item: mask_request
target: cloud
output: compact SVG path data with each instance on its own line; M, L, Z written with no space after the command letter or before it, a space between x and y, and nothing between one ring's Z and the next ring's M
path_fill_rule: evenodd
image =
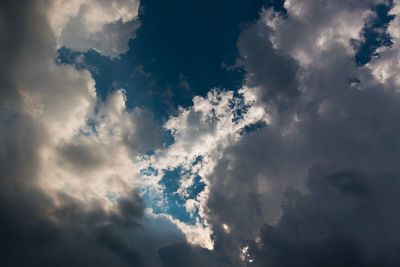
M246 83L251 88L262 87L260 98L265 101L273 100L281 108L289 106L294 98L299 95L299 90L296 77L298 70L297 62L291 58L275 49L272 42L268 37L270 34L270 29L262 23L258 23L253 25L248 26L241 34L238 41L238 48L241 56L236 64L243 66L247 72Z
M398 22L397 17L388 24L387 31L391 34L392 46L378 48L379 55L364 67L357 66L355 57L356 51L352 43L354 39L361 39L363 30L378 4L392 4L381 1L339 1L333 2L285 1L286 14L277 13L271 9L263 10L259 21L245 27L238 41L238 47L241 57L238 62L247 71L245 84L256 93L256 98L262 101L270 117L270 123L260 130L243 136L239 142L227 146L207 177L209 184L206 216L214 234L215 250L229 258L236 264L283 266L321 266L335 257L337 265L372 266L381 261L383 265L397 262L397 257L374 250L387 238L394 225L388 232L376 230L367 247L365 241L352 234L358 227L362 228L364 218L350 199L358 197L360 205L373 206L383 212L390 203L389 199L382 202L379 198L385 194L386 182L397 188L398 132L398 106L399 101L397 76L391 69L396 68L398 59L398 47L395 26ZM334 226L320 226L331 235L327 238L324 233L310 233L312 241L302 240L296 226L309 224L308 212L317 214L317 210L330 211L341 223ZM399 221L389 212L381 215L370 213L368 219L377 222L381 219ZM349 233L345 232L348 221L347 214L355 213ZM287 210L285 206L310 201L310 208L307 204ZM298 192L296 197L284 197L289 188L289 192ZM397 1L388 14L397 14ZM326 192L327 188L337 188L334 196ZM325 184L314 188L310 180ZM296 224L288 219L298 213ZM319 166L324 166L318 175L313 172ZM376 254L376 258L367 256L370 250ZM343 251L342 244L351 252ZM225 229L224 225L229 226L229 234ZM334 200L322 200L325 196ZM376 192L370 188L380 187ZM390 247L389 242L383 247Z
M170 222L149 216L146 212L145 204L134 185L135 175L138 170L134 162L135 158L146 151L157 147L159 128L153 123L151 113L141 109L126 110L124 90L117 90L103 102L97 98L94 80L87 70L78 70L71 66L56 63L58 40L48 18L57 2L52 5L47 1L30 1L23 5L17 4L13 1L2 1L0 5L1 15L1 35L8 39L0 45L5 62L2 66L0 85L3 89L0 106L0 206L2 237L2 244L0 264L4 266L85 266L104 266L159 265L156 258L149 257L151 253L156 255L159 247L139 245L138 234L142 229L148 235L141 234L143 239L157 240L157 244L168 245L174 242L183 242L182 233ZM159 237L152 237L154 224L169 230L168 234L158 230ZM143 226L151 218L152 224Z
M277 225L264 225L261 229L261 240L259 244L253 242L249 256L254 258L253 266L263 266L267 265L276 266L318 266L322 265L329 266L394 266L399 264L399 259L395 251L399 248L398 225L398 209L391 203L396 202L399 179L399 173L383 173L365 174L356 170L347 170L331 173L329 169L319 166L310 170L308 182L310 193L305 195L292 190L287 191L286 201L283 206L284 213Z
M208 177L215 165L223 156L224 149L240 140L247 128L261 123L263 125L269 123L269 116L254 97L254 92L244 87L236 95L231 91L222 91L218 89L211 90L206 97L194 97L192 106L185 109L180 109L177 116L171 116L164 126L172 135L174 142L167 147L157 149L144 163L142 171L141 187L152 201L154 212L167 213L171 210L181 209L186 216L178 216L172 212L171 214L176 224L186 235L189 243L211 249L213 245L211 238L212 230L208 227L205 215L205 204L208 198ZM186 220L192 221L191 225ZM177 205L179 201L184 202Z
M0 208L2 236L1 265L24 266L84 265L107 266L175 266L179 265L236 266L251 265L298 266L392 266L398 264L398 212L396 205L398 187L399 129L398 59L399 53L399 1L286 1L283 8L262 9L259 21L245 26L237 43L240 56L236 64L247 72L242 88L236 92L212 88L206 96L194 96L192 106L180 109L165 122L162 129L154 123L151 112L140 108L127 109L125 91L119 88L102 100L97 98L94 81L89 72L56 62L57 50L62 45L82 51L93 48L113 58L127 50L127 42L136 28L138 1L63 1L51 2L37 0L22 6L6 0L1 3L0 30L7 42L0 42L0 52L4 59L0 78L0 159ZM365 41L365 30L379 5L385 5L395 17L384 27L377 30L390 39L393 45L374 47L376 55L363 65L357 64L355 43ZM163 130L169 132L174 142L160 145Z
M75 50L84 51L94 49L104 55L114 58L125 52L129 49L128 45L128 41L135 37L135 31L139 28L140 24L137 19L140 2L137 0L115 0L111 1L97 0L80 0L66 1L58 0L52 2L52 7L49 13L49 20L56 37L58 47L64 46Z
M150 112L137 108L129 110L125 107L126 98L124 89L115 90L103 101L97 98L94 80L88 71L76 69L71 65L60 64L55 61L60 38L49 15L55 16L54 6L49 6L47 2L38 1L26 6L19 6L9 2L2 3L4 10L14 8L16 13L23 13L26 20L11 27L13 17L8 18L9 27L4 29L6 35L10 37L9 42L35 44L31 46L21 46L9 56L10 67L6 70L12 75L6 76L9 92L1 107L1 171L3 184L1 210L9 219L4 226L10 234L4 237L5 242L14 240L2 260L7 265L23 266L27 262L47 266L64 259L65 265L160 265L157 252L160 247L186 241L206 247L212 248L211 232L200 219L194 226L178 220L169 215L156 215L145 209L145 204L137 189L149 185L151 190L158 190L160 177L155 178L148 184L137 175L148 164L167 170L180 166L191 170L193 175L179 187L179 193L184 196L197 192L194 186L195 174L205 172L210 168L212 158L220 157L218 150L239 139L246 126L262 121L269 122L263 108L257 107L253 92L244 88L237 97L229 91L212 90L207 97L195 97L193 107L181 110L165 124L165 130L169 130L175 139L174 144L163 148L158 144L162 130L154 123ZM203 206L206 198L197 195L183 208L193 214ZM199 156L203 156L203 163L195 167L189 165ZM16 259L17 250L25 252L25 257ZM25 33L21 36L11 34L15 31ZM26 212L28 202L32 212ZM48 254L45 248L50 248L52 253ZM83 250L88 256L81 255Z
M176 266L176 267L183 266L229 266L220 261L218 261L213 253L203 248L196 247L192 247L184 243L180 243L164 247L159 250L159 255L162 260L163 266L169 267Z

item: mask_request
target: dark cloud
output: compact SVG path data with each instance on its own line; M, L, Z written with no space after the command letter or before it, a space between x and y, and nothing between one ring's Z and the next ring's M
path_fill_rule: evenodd
M38 4L38 1L32 1L24 3L24 7L21 9L21 2L4 0L0 6L0 56L2 60L0 75L0 82L1 86L0 95L0 107L2 108L7 104L13 106L18 102L20 97L17 90L15 90L18 86L18 76L21 72L21 60L28 62L33 59L28 56L32 53L39 57L43 54L43 49L49 46L48 42L54 41L44 18L40 18L37 13L40 12L39 8L47 9L43 2ZM26 46L26 43L33 39L36 41L30 43L29 50Z
M110 214L105 212L100 203L93 202L89 206L67 196L59 196L60 205L55 207L54 200L48 197L33 183L37 179L35 169L24 162L30 155L25 146L23 151L19 151L19 155L4 154L9 166L13 164L17 165L15 169L3 166L1 168L0 214L2 219L0 224L2 244L0 262L1 266L72 266L128 266L142 264L144 256L134 245L129 243L125 235L131 231L137 230L144 211L144 204L135 191L130 197L118 200L116 212ZM14 153L16 144L25 145L23 140L8 140L9 144L13 146ZM29 142L33 139L25 139ZM3 157L2 162L6 162Z
M247 84L252 87L261 87L261 99L266 102L272 101L282 109L291 105L293 100L298 97L300 93L297 80L298 66L295 60L274 48L273 44L270 40L270 29L262 23L252 24L242 31L237 44L241 57L237 64L243 65L247 73Z
M180 266L204 266L201 258L193 252L191 247L188 245L183 243L167 247L164 247L159 250L159 254L163 262L163 266L167 267Z
M326 169L322 167L311 168L308 184L311 193L303 195L290 189L286 195L286 200L283 206L283 215L277 225L264 225L261 229L261 245L253 244L254 266L395 266L399 265L400 260L396 252L400 247L399 224L400 220L398 207L392 203L398 202L399 173L367 174L354 170L349 170L332 173L326 173Z
M34 93L41 90L40 83L42 72L32 80L32 74L40 68L42 62L55 58L54 39L45 15L52 3L45 1L30 1L26 2L2 1L0 5L1 15L1 51L3 61L0 84L1 89L0 118L0 229L1 246L0 253L0 266L149 266L142 251L127 237L142 227L145 206L143 200L134 189L127 197L117 198L114 211L106 211L102 204L94 198L92 202L83 202L65 194L54 196L39 184L42 174L41 150L48 144L51 137L45 121L40 120L32 114L26 113L21 100L25 91ZM101 160L96 159L96 153L82 146L66 145L60 148L60 152L64 159L81 168L101 164ZM48 80L57 80L52 71L44 68ZM58 94L56 86L49 94L54 97ZM67 78L59 81L69 82ZM77 85L71 82L70 86Z
M258 87L260 96L271 116L271 124L244 136L239 143L227 148L209 178L211 186L207 207L209 221L213 225L216 251L227 256L237 265L244 264L259 266L397 266L399 259L394 252L398 247L397 236L399 220L395 206L397 199L395 192L399 189L397 160L400 146L398 113L399 103L398 87L392 83L385 83L374 75L374 68L360 68L355 61L351 49L351 34L345 38L346 42L337 41L350 33L345 28L341 29L336 21L342 20L358 22L347 13L362 13L377 6L363 1L326 3L318 2L317 7L311 7L311 1L291 1L292 7L287 5L287 16L273 15L267 11L260 21L245 28L238 42L242 57L241 62L248 71L246 85ZM320 48L317 41L327 31L336 31L333 39L328 35L324 37L328 40ZM229 226L229 234L223 227L223 223ZM360 32L365 27L360 23Z
M208 266L232 266L232 262L227 258L223 258L216 253L203 248L198 247L189 245L185 243L178 243L178 244L162 247L159 251L159 255L162 261L162 266L167 267L182 267L191 266L195 267Z
M59 196L60 206L55 206L54 200L47 196L36 184L38 178L38 153L44 135L39 125L35 124L32 118L20 116L2 127L0 138L1 148L0 181L2 185L0 191L0 226L1 232L0 236L2 240L0 262L1 266L111 266L129 266L143 263L143 256L136 246L127 242L125 233L139 228L139 221L143 217L144 207L143 200L134 192L127 198L118 199L116 212L109 214L104 211L100 203L93 202L88 208L87 203L82 203L67 196Z
M129 210L129 214L125 211L115 217L107 214L102 210L101 206L93 207L88 211L82 208L82 203L67 198L63 199L63 206L55 208L51 206L51 199L47 199L40 193L24 192L23 196L19 196L20 192L16 191L17 199L10 197L6 200L2 200L1 206L2 220L1 224L2 234L1 262L2 266L72 266L111 266L129 266L133 265L138 266L144 265L144 256L136 246L130 243L126 237L127 232L136 228L138 223L132 225L132 217L140 218L140 210L144 211L142 207L137 210Z

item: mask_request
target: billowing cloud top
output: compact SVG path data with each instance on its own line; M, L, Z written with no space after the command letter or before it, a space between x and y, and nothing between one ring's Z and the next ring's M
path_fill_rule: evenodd
M129 39L133 38L135 30L139 27L140 23L136 20L138 15L139 1L135 0L114 0L110 1L98 0L74 0L68 1L59 0L50 2L52 6L48 13L50 24L54 32L57 39L57 43L58 47L65 46L75 50L86 51L90 49L94 49L107 56L116 57L128 50L128 43Z
M400 4L399 0L341 1L272 1L258 5L258 14L249 21L236 22L235 53L218 57L234 57L231 61L217 62L221 69L241 81L241 86L201 88L190 79L204 62L196 61L190 70L180 66L166 68L153 57L141 65L140 48L152 52L155 46L146 46L146 30L152 29L151 21L138 21L154 11L150 3L133 0L86 0L56 1L38 0L21 3L5 0L0 3L0 57L3 62L0 73L0 226L2 235L0 266L353 266L396 266L400 265L399 202L400 177L398 163L400 156L400 94L399 64L400 48ZM174 29L156 29L161 43L186 27L178 23ZM183 12L201 12L202 4L177 1ZM168 19L168 7L159 3L165 10L159 20ZM197 46L187 56L189 63L196 53ZM166 54L160 61L174 63ZM216 12L217 6L210 5L206 10ZM246 7L254 8L255 2L246 2ZM205 80L216 73L203 73ZM189 104L183 94L193 96ZM161 94L159 84L166 84Z

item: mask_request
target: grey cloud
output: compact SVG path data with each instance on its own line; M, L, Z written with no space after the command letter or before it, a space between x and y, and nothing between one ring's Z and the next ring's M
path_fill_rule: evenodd
M105 214L100 205L89 212L82 208L82 204L71 199L65 198L62 207L52 207L51 199L47 199L38 189L30 187L29 191L21 192L21 188L14 190L15 197L9 196L1 201L1 214L3 219L1 223L2 235L1 266L24 266L28 265L35 266L84 266L88 265L105 266L131 266L131 264L142 265L144 256L136 246L128 243L125 236L127 230L135 230L137 224L131 224L131 216L138 216L143 207L139 207L135 211L131 210L122 211L117 220L118 224L114 224L115 219ZM120 230L118 225L131 225L128 229ZM48 214L50 210L53 214Z
M292 104L292 100L296 98L300 93L297 82L298 67L296 61L283 53L275 49L270 39L270 29L262 23L256 23L250 25L242 31L237 44L241 57L237 63L244 66L247 73L246 82L250 87L261 87L261 97L263 101L274 101L280 108L284 108Z
M7 104L13 107L20 101L20 94L14 89L18 87L18 75L22 72L20 63L19 65L20 60L29 61L29 53L31 52L40 58L43 54L43 50L54 40L44 20L39 18L32 13L37 12L40 7L33 1L24 3L25 8L20 8L21 2L5 0L0 7L1 16L0 17L0 53L2 60L2 65L0 73L1 91L0 104L2 109ZM25 45L30 39L35 39L35 42L31 42L28 50Z
M110 229L104 228L106 229L102 229L97 239L98 243L108 248L123 259L132 265L143 265L143 256L137 251L135 247L130 244L123 236L114 234Z
M160 248L159 252L160 256L163 261L163 266L168 267L177 266L175 267L182 266L204 266L204 262L201 262L202 259L192 251L192 248L188 245L184 243L180 243L182 244L177 244L172 246Z
M105 213L100 204L92 203L92 207L87 211L87 207L81 203L66 196L60 197L62 205L55 207L52 200L35 184L38 178L38 169L37 154L44 136L39 126L28 117L19 117L7 125L7 131L3 128L0 135L1 153L0 176L1 187L0 192L0 215L2 219L0 224L2 244L0 262L1 266L69 266L73 265L78 266L94 265L99 266L131 266L125 261L113 252L114 243L109 244L105 241L97 242L95 236L99 236L104 224L108 224L111 227L124 226L126 230L138 228L139 221L143 216L144 203L134 191L129 199L119 199L118 204L118 212L110 215ZM131 244L126 250L136 256L142 254Z
M334 17L349 10L359 14L373 6L373 2L341 2L323 5L318 8L311 7L311 1L294 1L308 7L303 23L297 29L289 11L277 29L283 32L275 32L261 21L245 28L238 42L238 47L242 57L241 62L248 73L244 84L260 88L260 96L271 115L271 124L252 133L244 135L239 143L226 149L223 158L219 161L210 177L210 191L207 207L208 220L213 227L216 250L231 259L236 265L277 266L397 266L399 258L394 252L398 247L397 226L400 222L395 205L397 198L395 193L399 188L398 178L399 138L400 122L398 118L400 100L397 87L392 83L380 83L369 69L358 67L349 49L350 43L331 41L319 50L311 51L310 62L306 65L294 58L293 48L305 49L322 29L329 29ZM247 245L251 251L244 262L240 258L240 249ZM222 226L223 222L230 227L230 234L226 233ZM274 47L269 39L274 35L277 39ZM357 86L351 83L357 79Z
M127 193L124 197L115 198L113 211L107 211L101 201L96 198L86 203L67 194L54 194L52 190L42 186L42 168L47 166L42 157L43 148L48 149L53 138L50 125L64 123L63 118L70 108L88 99L85 95L72 96L75 90L85 89L91 81L90 77L77 71L72 71L54 63L56 56L56 42L45 15L51 5L50 1L5 1L0 2L0 27L1 35L0 51L2 59L0 86L0 218L0 237L2 241L0 248L0 266L158 266L157 260L149 257L151 251L157 252L157 248L142 246L138 235L143 239L156 240L151 230L153 226L146 225L145 204L138 192L125 185ZM79 145L73 142L64 142L55 151L63 162L72 166L79 173L103 164L105 155L98 155L93 147ZM44 107L31 107L36 113L49 113L49 117L39 117L34 113L27 112L26 105L30 104L30 99L25 97L26 92L34 96L39 96L46 100ZM163 220L164 225L174 233L159 238L160 244L166 245L183 241L182 233ZM68 125L62 125L63 130L67 131ZM146 235L139 233L145 228ZM82 117L88 114L80 113Z
M64 144L59 147L60 161L59 159L60 165L67 165L66 167L70 168L79 172L83 172L93 170L102 166L106 163L105 155L101 155L96 147L82 144Z
M127 129L124 133L124 141L125 145L131 149L134 154L141 154L145 153L151 149L157 149L160 145L160 140L162 133L162 131L159 126L155 123L153 119L153 115L150 111L146 110L135 109L133 112L132 121L133 124L136 125L135 129Z
M308 183L310 190L309 194L303 195L293 190L287 192L287 199L283 206L284 213L277 225L264 225L261 229L261 244L253 244L254 266L395 266L399 264L400 260L396 254L400 244L399 240L399 211L397 206L392 203L398 202L399 173L367 174L354 170L347 170L331 174L322 166L311 168Z
M229 259L220 257L214 252L198 247L193 247L185 243L179 243L177 244L163 247L159 250L159 254L162 261L162 266L167 267L182 267L191 266L195 267L208 266L233 266Z
M0 135L1 149L0 180L2 185L0 191L0 215L2 219L0 223L2 244L0 262L1 266L72 266L111 266L131 266L132 263L136 264L143 263L144 257L134 244L129 244L123 237L127 232L137 230L143 216L144 208L143 200L134 192L127 198L118 200L117 212L110 214L105 213L100 203L92 203L90 208L79 201L65 196L60 198L62 206L55 206L52 199L48 197L36 184L38 178L38 168L37 156L43 136L40 128L29 118L19 118L7 125L7 130L3 128ZM115 228L115 231L104 239L105 226ZM123 256L119 253L120 248L124 248Z

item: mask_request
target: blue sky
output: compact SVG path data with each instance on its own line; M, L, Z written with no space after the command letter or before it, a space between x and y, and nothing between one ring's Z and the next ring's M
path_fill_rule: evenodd
M244 73L243 69L235 64L239 56L236 43L241 30L245 25L257 20L261 7L268 7L275 4L257 0L243 0L239 1L175 1L169 3L161 1L142 1L139 15L140 27L136 32L136 38L129 40L129 51L121 55L119 59L111 59L92 50L84 53L80 53L64 47L59 50L59 56L62 62L76 64L73 59L84 54L84 60L76 65L80 68L88 68L95 79L97 92L104 98L113 90L123 87L127 92L128 107L140 106L150 109L159 120L164 120L180 106L186 107L192 104L192 98L197 95L205 96L209 89L216 87L232 90L236 90L241 87ZM277 9L283 3L276 3Z

